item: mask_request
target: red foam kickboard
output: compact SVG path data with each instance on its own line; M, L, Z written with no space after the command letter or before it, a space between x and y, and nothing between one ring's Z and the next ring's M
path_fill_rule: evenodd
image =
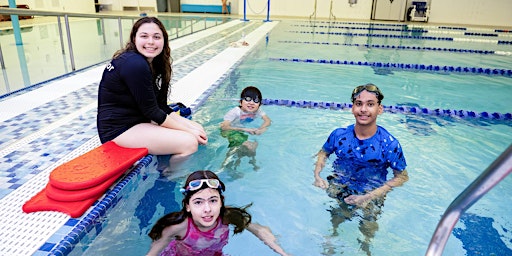
M59 166L50 173L50 183L53 187L65 190L80 190L90 188L102 183L114 176L124 172L128 168L132 166L139 159L148 154L147 148L127 148L121 147L110 141L70 161Z
M46 194L48 198L53 200L65 202L69 202L85 200L91 198L97 198L103 194L116 180L124 174L124 172L120 172L120 173L112 177L106 181L96 186L90 188L78 190L65 190L57 188L48 183L46 187Z
M46 187L24 204L22 208L25 213L40 211L57 211L69 214L73 218L79 217L130 167L139 159L148 154L147 148L127 148L121 147L113 142L108 142L70 161L59 166L50 173L50 180Z
M56 211L65 213L69 215L73 218L80 217L95 201L99 196L95 198L90 198L82 201L66 202L58 201L48 198L46 194L46 189L44 189L37 194L24 204L22 208L25 213L28 213L40 211Z

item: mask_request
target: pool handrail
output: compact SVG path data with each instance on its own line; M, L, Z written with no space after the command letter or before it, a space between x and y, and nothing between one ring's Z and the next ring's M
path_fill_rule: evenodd
M113 14L85 13L74 12L58 11L50 11L44 10L28 9L12 8L0 7L0 14L10 15L27 16L63 16L66 14L73 17L94 18L118 18L116 17L130 18L139 17L139 14L135 14L131 15L125 14L121 15L117 14Z
M10 8L0 7L0 14L8 15L29 16L61 16L68 15L69 17L92 18L104 18L115 19L119 18L128 19L137 19L141 17L141 13L126 13L122 14L116 13L107 13L103 14L97 13L66 12L67 11L51 11L30 9ZM193 20L202 19L206 16L200 15L189 15L185 16L175 16L180 19ZM151 15L158 16L173 16L163 13L154 13Z
M454 227L461 215L484 195L508 175L512 172L512 143L490 166L467 187L450 205L445 212L440 220L429 244L429 246L425 255L428 256L438 256L442 255L445 245Z

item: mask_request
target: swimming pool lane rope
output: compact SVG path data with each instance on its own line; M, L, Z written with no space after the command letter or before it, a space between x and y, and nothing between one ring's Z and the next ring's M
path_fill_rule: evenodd
M425 36L401 35L381 34L361 33L339 32L327 32L319 31L321 32L305 31L287 31L291 33L309 34L332 35L352 36L355 37L359 36L364 37L392 38L405 39L433 40L442 41L455 41L474 42L485 43L506 44L512 44L512 41L496 40L484 39L462 38L445 37Z
M310 23L318 24L316 23L322 24L320 23L337 24L362 25L374 27L375 26L395 27L412 28L429 28L447 30L463 31L467 31L469 29L465 27L442 26L428 25L422 25L416 24L412 25L406 24L381 23L358 22L324 21L303 21L312 24ZM475 30L488 31L499 33L503 33L505 34L512 33L512 30L500 29L478 28L474 28Z
M452 52L459 53L482 54L510 55L512 55L512 52L500 51L484 50L462 49L451 48L431 47L410 46L392 45L365 44L360 44L338 43L334 42L330 43L329 42L307 41L294 41L285 40L277 42L282 43L309 44L318 45L323 45L346 46L351 46L371 48L389 49L408 50L429 51Z
M484 37L511 37L507 34L487 33L474 32L458 31L450 30L446 31L440 30L429 30L423 27L412 27L406 26L399 28L392 28L380 27L368 26L364 27L350 26L315 25L303 25L295 24L294 27L318 28L325 29L344 29L355 30L376 31L397 32L413 33L422 34L420 33L448 34L465 36Z
M408 114L443 116L447 116L463 118L483 119L492 120L512 120L512 113L507 113L489 112L485 111L481 112L477 112L469 110L443 109L430 109L421 107L400 105L390 106L383 105L384 111L386 112ZM303 108L314 108L336 110L347 110L352 107L352 103L343 103L316 101L297 100L277 99L262 99L262 105L272 105Z
M476 67L444 66L420 64L394 63L360 61L338 60L314 59L285 58L269 58L270 61L293 62L316 63L320 64L343 65L368 66L375 68L383 68L419 71L451 73L474 74L478 74L496 76L512 77L512 70L508 69L497 69Z

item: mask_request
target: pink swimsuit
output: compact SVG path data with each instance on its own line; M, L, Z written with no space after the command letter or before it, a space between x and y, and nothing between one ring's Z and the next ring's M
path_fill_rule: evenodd
M217 225L211 230L204 232L200 231L193 222L192 218L188 218L188 226L186 234L182 240L172 240L167 247L161 252L160 256L190 255L211 256L223 256L222 249L228 242L229 234L229 226L222 223L221 219L217 219Z

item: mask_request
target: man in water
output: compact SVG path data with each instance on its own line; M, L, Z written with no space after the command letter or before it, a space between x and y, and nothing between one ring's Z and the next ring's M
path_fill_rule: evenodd
M355 123L345 128L338 128L333 131L317 155L318 159L314 171L314 185L326 190L329 196L338 200L339 207L330 209L334 229L332 233L337 234L337 228L339 224L356 216L361 217L359 228L365 237L365 241L360 241L361 249L370 255L369 245L378 228L377 220L384 202L385 195L395 187L401 186L408 178L405 159L399 141L382 127L377 125L377 118L383 111L382 101L384 96L378 87L372 84L357 86L352 93L351 100L353 104L352 111L355 118ZM333 174L328 176L326 180L320 177L320 173L324 167L326 159L334 152L337 157L333 164ZM388 169L393 169L394 178L387 180Z

